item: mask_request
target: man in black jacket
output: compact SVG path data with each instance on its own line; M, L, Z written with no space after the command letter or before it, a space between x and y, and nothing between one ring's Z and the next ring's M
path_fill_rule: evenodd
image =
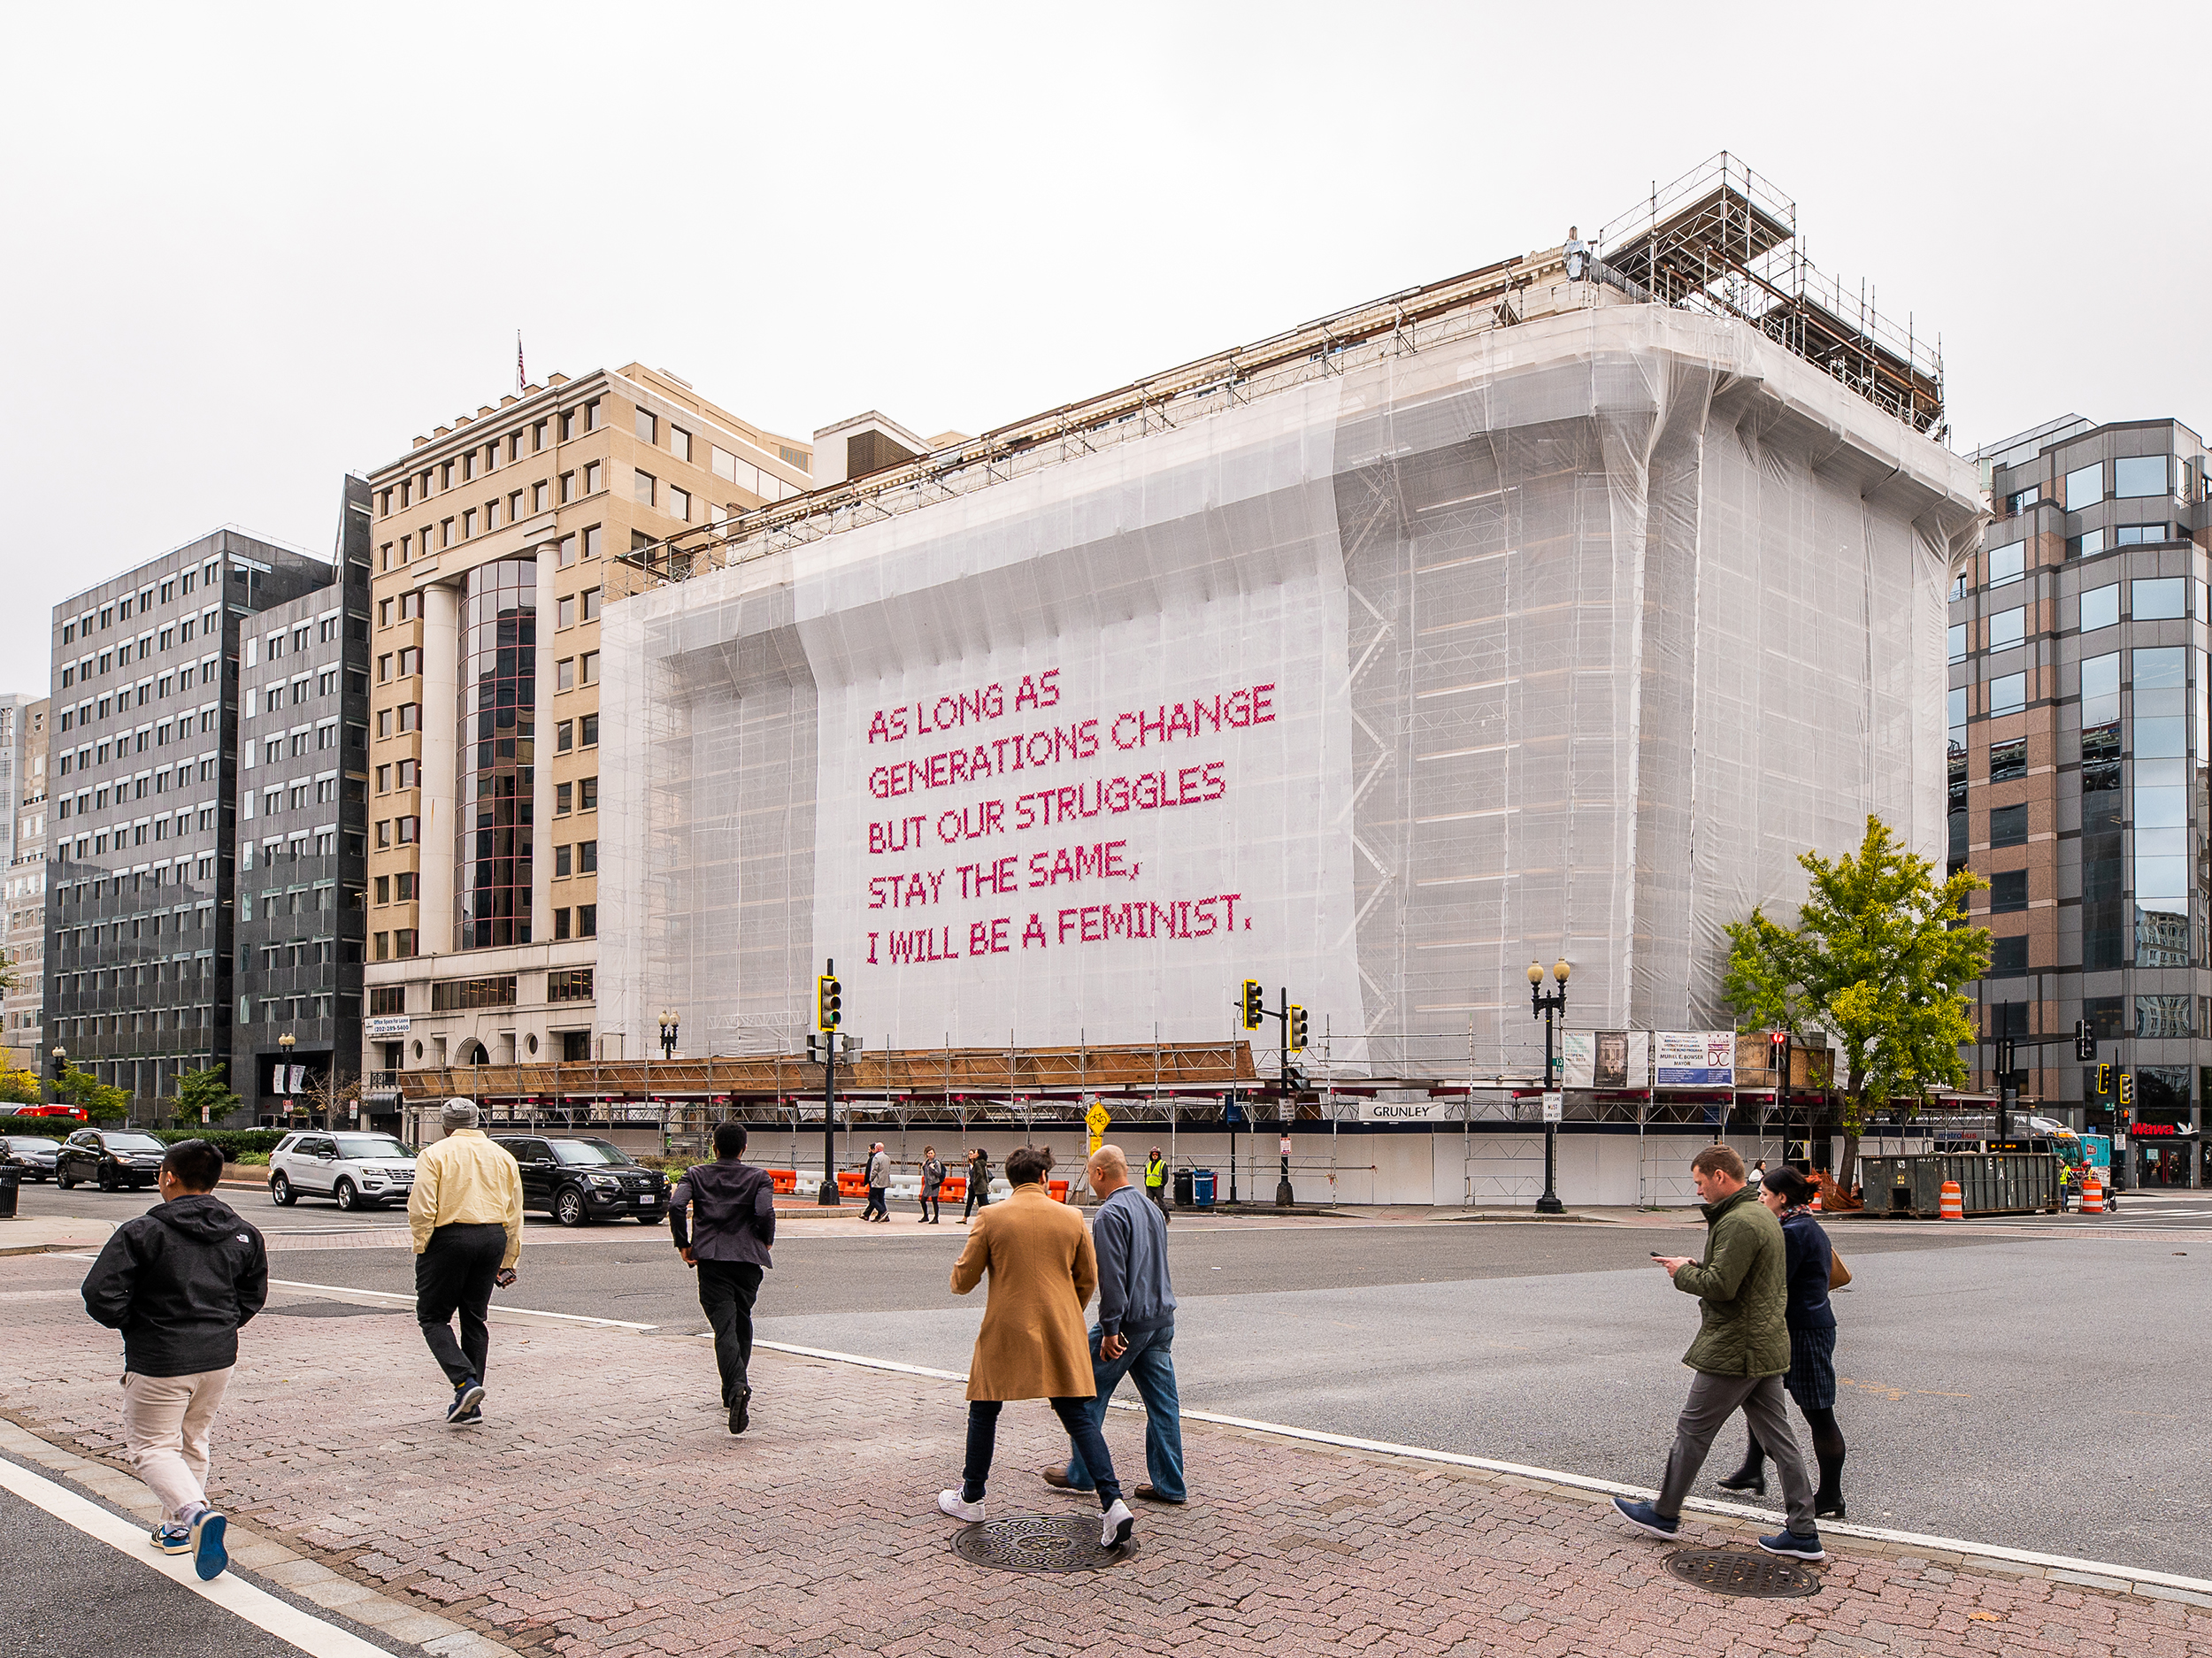
M769 1270L775 1228L772 1181L766 1171L741 1161L749 1136L743 1125L726 1122L716 1128L713 1138L717 1162L691 1167L672 1193L669 1217L673 1240L684 1261L697 1270L700 1302L714 1334L715 1350L730 1433L742 1433L749 1424L749 1367L753 1341L752 1311L765 1270ZM688 1227L689 1211L695 1203L698 1224L695 1239Z
M205 1499L211 1428L238 1357L237 1330L263 1309L268 1289L265 1252L260 1233L213 1194L224 1162L219 1149L196 1139L170 1147L157 1178L163 1201L113 1232L81 1287L88 1315L124 1337L123 1434L133 1464L165 1509L150 1540L165 1554L193 1554L198 1577L211 1580L227 1568L226 1519Z

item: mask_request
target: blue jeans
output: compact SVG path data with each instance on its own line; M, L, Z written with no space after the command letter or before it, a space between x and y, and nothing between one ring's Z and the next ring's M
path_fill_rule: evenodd
M1159 1330L1127 1337L1125 1350L1117 1360L1100 1357L1101 1330L1093 1325L1090 1337L1097 1396L1092 1409L1093 1421L1102 1425L1109 1401L1125 1376L1132 1379L1147 1410L1146 1462L1149 1482L1163 1498L1176 1502L1187 1500L1183 1454L1179 1429L1179 1404L1171 1355L1172 1324ZM1065 1471L1071 1489L1091 1490L1092 1478L1080 1448L1074 1448Z

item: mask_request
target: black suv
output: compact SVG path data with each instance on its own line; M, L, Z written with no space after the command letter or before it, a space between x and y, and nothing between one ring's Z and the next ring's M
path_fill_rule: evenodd
M167 1147L151 1136L131 1131L85 1129L71 1134L57 1155L55 1167L57 1184L66 1191L81 1181L95 1181L101 1190L139 1189L155 1185Z
M648 1225L658 1222L666 1213L669 1186L664 1175L642 1167L610 1142L601 1139L502 1135L494 1140L515 1157L521 1171L524 1209L548 1209L563 1225L578 1226L591 1221L632 1216Z

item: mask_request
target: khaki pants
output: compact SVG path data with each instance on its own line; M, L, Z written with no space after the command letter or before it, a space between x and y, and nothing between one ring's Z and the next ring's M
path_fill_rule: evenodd
M123 1428L127 1454L143 1482L164 1506L164 1522L178 1523L190 1507L205 1504L205 1482L210 1466L209 1433L234 1370L228 1369L172 1377L150 1377L127 1372L123 1378Z

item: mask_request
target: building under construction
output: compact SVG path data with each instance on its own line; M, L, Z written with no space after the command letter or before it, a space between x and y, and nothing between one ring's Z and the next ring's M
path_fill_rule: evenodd
M1240 1029L1239 982L1251 978L1308 1011L1295 1129L1421 1121L1435 1151L1367 1195L1475 1194L1468 1135L1516 1121L1516 1095L1541 1086L1543 1038L1525 1002L1530 959L1572 963L1569 1026L1624 1032L1724 1031L1723 925L1801 894L1801 851L1855 845L1870 811L1939 860L1945 830L1945 596L1984 517L1973 469L1944 448L1940 356L1809 266L1791 204L1722 157L1581 243L1497 261L926 453L868 428L843 480L631 554L651 585L608 611L602 802L600 1020L640 1055L674 1014L684 1053L731 1069L697 1096L770 1113L798 1094L818 974L835 960L846 1032L863 1038L862 1109L1023 1122L1050 1095L1097 1092L1087 1071L1025 1092L1024 1055L1112 1053L1119 1111L1219 1126L1228 1094L1267 1090L1280 1069L1273 1032ZM1571 1094L1568 1116L1609 1132L1666 1121L1709 1138L1717 1096L1657 1086L1657 1073ZM924 1073L961 1052L1010 1055L1005 1074L928 1087ZM1594 1146L1588 1201L1623 1190ZM514 1077L515 1092L549 1100L568 1082Z

